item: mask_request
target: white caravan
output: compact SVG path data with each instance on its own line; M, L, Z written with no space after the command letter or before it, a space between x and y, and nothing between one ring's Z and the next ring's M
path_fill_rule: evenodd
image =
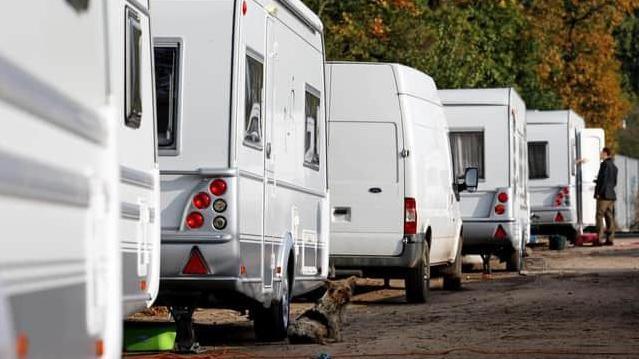
M414 69L397 64L363 63L336 63L326 64L329 117L329 177L331 192L331 263L337 273L355 271L365 276L405 279L407 301L420 303L426 299L431 266L443 270L445 287L455 289L461 285L461 238L462 224L456 190L458 186L453 177L447 125L434 81L428 76Z
M122 261L122 296L124 316L144 309L151 305L156 297L159 289L160 245L160 234L159 207L160 200L159 169L156 152L155 105L149 10L148 2L136 0L109 1L109 33L111 37L111 52L115 60L111 62L111 85L115 107L115 116L118 127L118 150L120 177L120 211L119 236Z
M114 8L107 9L107 1L37 1L4 2L0 11L0 98L0 214L0 223L5 230L0 245L0 358L119 358L121 354L121 275L117 231L119 214L118 175L114 89L109 74L116 76L111 64L123 62L123 58L115 58L108 45L112 35L106 27ZM24 14L28 14L30 25L25 25Z
M474 89L440 90L439 94L445 107L446 117L449 121L451 145L456 176L461 175L466 167L479 167L479 189L474 193L462 193L461 208L464 226L464 254L481 254L484 258L485 270L490 270L488 256L496 255L507 264L508 270L521 270L523 248L529 239L529 203L527 191L528 170L527 159L526 124L526 105L513 88L499 88L495 89Z
M194 306L250 309L259 339L282 339L288 324L290 297L316 288L328 274L328 229L329 223L325 135L323 26L319 18L298 0L262 1L204 1L156 0L152 3L158 103L158 122L161 174L162 224L162 253L160 302L169 305L178 324L178 350L194 349L190 319Z
M615 189L617 197L615 204L616 231L631 231L637 229L637 209L639 185L639 159L619 155L614 156L614 162L618 169L618 176L617 185Z
M561 111L527 111L528 160L529 164L529 189L531 204L531 230L533 234L542 235L562 234L573 242L586 226L595 226L596 202L594 198L595 180L598 172L600 160L599 154L604 146L604 133L602 129L586 129L584 121L579 115L569 109Z

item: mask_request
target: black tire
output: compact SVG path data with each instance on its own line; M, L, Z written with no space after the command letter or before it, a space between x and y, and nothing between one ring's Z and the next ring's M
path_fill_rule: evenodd
M460 233L459 243L455 259L453 263L449 267L445 269L443 279L443 289L453 291L460 290L462 285L462 253L463 237Z
M429 249L428 243L424 240L424 248L421 259L419 261L416 267L408 269L405 279L405 289L407 302L412 303L423 303L427 300L430 278Z
M506 267L507 271L516 272L517 272L521 271L522 267L522 260L521 251L517 249L513 249L513 250L510 255L506 262Z
M289 275L282 276L282 295L280 299L272 302L269 308L260 307L255 309L254 316L254 329L257 340L262 341L279 341L284 340L287 336L287 331L290 318L290 300Z

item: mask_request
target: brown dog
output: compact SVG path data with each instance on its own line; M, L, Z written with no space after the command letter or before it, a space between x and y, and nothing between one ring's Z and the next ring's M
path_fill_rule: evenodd
M311 342L323 344L327 344L327 339L336 342L342 341L341 326L346 306L350 301L353 294L353 289L356 279L354 276L341 281L324 281L327 288L325 293L315 306L307 310L288 326L288 335L291 342Z

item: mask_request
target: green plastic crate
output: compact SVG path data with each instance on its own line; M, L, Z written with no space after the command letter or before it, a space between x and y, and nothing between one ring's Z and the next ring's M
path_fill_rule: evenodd
M124 329L124 351L129 352L154 351L168 351L173 349L176 336L175 324L155 323L126 323Z

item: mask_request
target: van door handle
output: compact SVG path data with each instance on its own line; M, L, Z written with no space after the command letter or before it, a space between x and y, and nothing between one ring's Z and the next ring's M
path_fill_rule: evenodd
M370 193L377 194L382 192L382 189L378 187L373 187L368 190Z
M267 159L270 159L271 157L271 144L270 142L266 144L266 155Z

